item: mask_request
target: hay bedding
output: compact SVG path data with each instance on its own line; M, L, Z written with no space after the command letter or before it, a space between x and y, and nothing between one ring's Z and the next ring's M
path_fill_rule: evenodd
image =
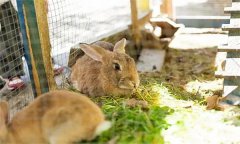
M210 46L205 48L191 49L168 49L166 60L161 72L140 73L141 84L137 90L132 95L119 97L105 96L91 99L99 104L106 115L107 119L111 120L113 124L112 128L101 135L94 140L86 143L96 143L123 144L128 143L132 144L151 143L157 144L168 143L176 144L197 143L201 144L226 143L240 143L239 130L240 132L240 109L236 107L231 108L224 111L206 110L206 98L214 95L218 97L221 93L223 79L219 79L214 77L215 67L215 57L217 52L216 48Z
M181 144L190 143L240 143L239 133L240 129L240 119L239 108L233 108L223 111L214 111L216 110L207 111L206 108L205 97L219 94L221 90L221 85L222 79L215 79L214 74L215 69L214 64L216 49L181 50L171 49L167 52L166 62L161 73L156 72L152 73L140 73L141 85L133 95L118 97L105 96L97 98L92 98L92 100L99 104L109 120L113 121L113 125L110 130L105 132L95 140L88 143L107 143L111 144L120 143L128 143L133 144L140 143L154 143L158 144L167 143L177 143Z

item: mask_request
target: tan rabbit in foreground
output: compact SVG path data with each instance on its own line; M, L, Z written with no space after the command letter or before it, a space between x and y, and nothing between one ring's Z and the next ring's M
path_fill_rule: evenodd
M40 96L24 109L16 114L9 122L8 113L8 104L5 102L0 102L0 144L68 144L79 141L84 140L91 140L97 135L104 130L108 129L110 126L110 122L105 121L103 113L97 105L93 103L90 99L83 95L72 92L62 90L58 90L44 94Z
M113 46L112 44L105 42L97 42L91 45L85 44L81 44L81 48L85 53L85 55L78 59L72 68L72 71L70 79L73 84L73 86L81 92L90 96L116 95L122 95L131 94L139 85L139 78L134 59L127 55L125 52L126 39L122 39Z

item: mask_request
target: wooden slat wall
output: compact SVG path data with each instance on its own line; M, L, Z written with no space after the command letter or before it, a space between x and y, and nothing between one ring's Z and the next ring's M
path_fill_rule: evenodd
M226 48L220 47L220 51L226 51L227 55L225 61L225 63L223 63L223 70L216 73L220 73L220 75L224 78L223 87L223 97L225 97L227 103L235 105L240 105L240 57L239 44L240 32L240 28L238 24L240 20L240 10L239 6L240 4L240 0L234 0L232 3L232 7L225 8L226 12L231 14L230 20L230 24L223 24L222 26L223 30L225 30L229 31L228 34L228 44L224 46ZM233 10L234 11L229 11L229 10Z

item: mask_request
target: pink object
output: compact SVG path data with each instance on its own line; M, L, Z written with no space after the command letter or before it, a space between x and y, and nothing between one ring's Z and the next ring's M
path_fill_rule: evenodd
M10 90L14 90L22 88L25 86L25 82L24 84L23 80L19 79L21 78L16 77L14 78L13 79L9 81L8 86Z
M55 64L53 68L54 70L54 75L58 75L62 73L64 69L64 67L60 66Z

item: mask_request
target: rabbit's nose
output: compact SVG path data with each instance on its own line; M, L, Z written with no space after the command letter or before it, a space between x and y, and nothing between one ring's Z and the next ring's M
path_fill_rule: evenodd
M136 82L132 82L134 88L136 89L137 87L137 83Z
M138 88L139 84L139 81L132 81L133 85L135 89Z
M137 84L135 82L134 84L134 88L137 88Z

